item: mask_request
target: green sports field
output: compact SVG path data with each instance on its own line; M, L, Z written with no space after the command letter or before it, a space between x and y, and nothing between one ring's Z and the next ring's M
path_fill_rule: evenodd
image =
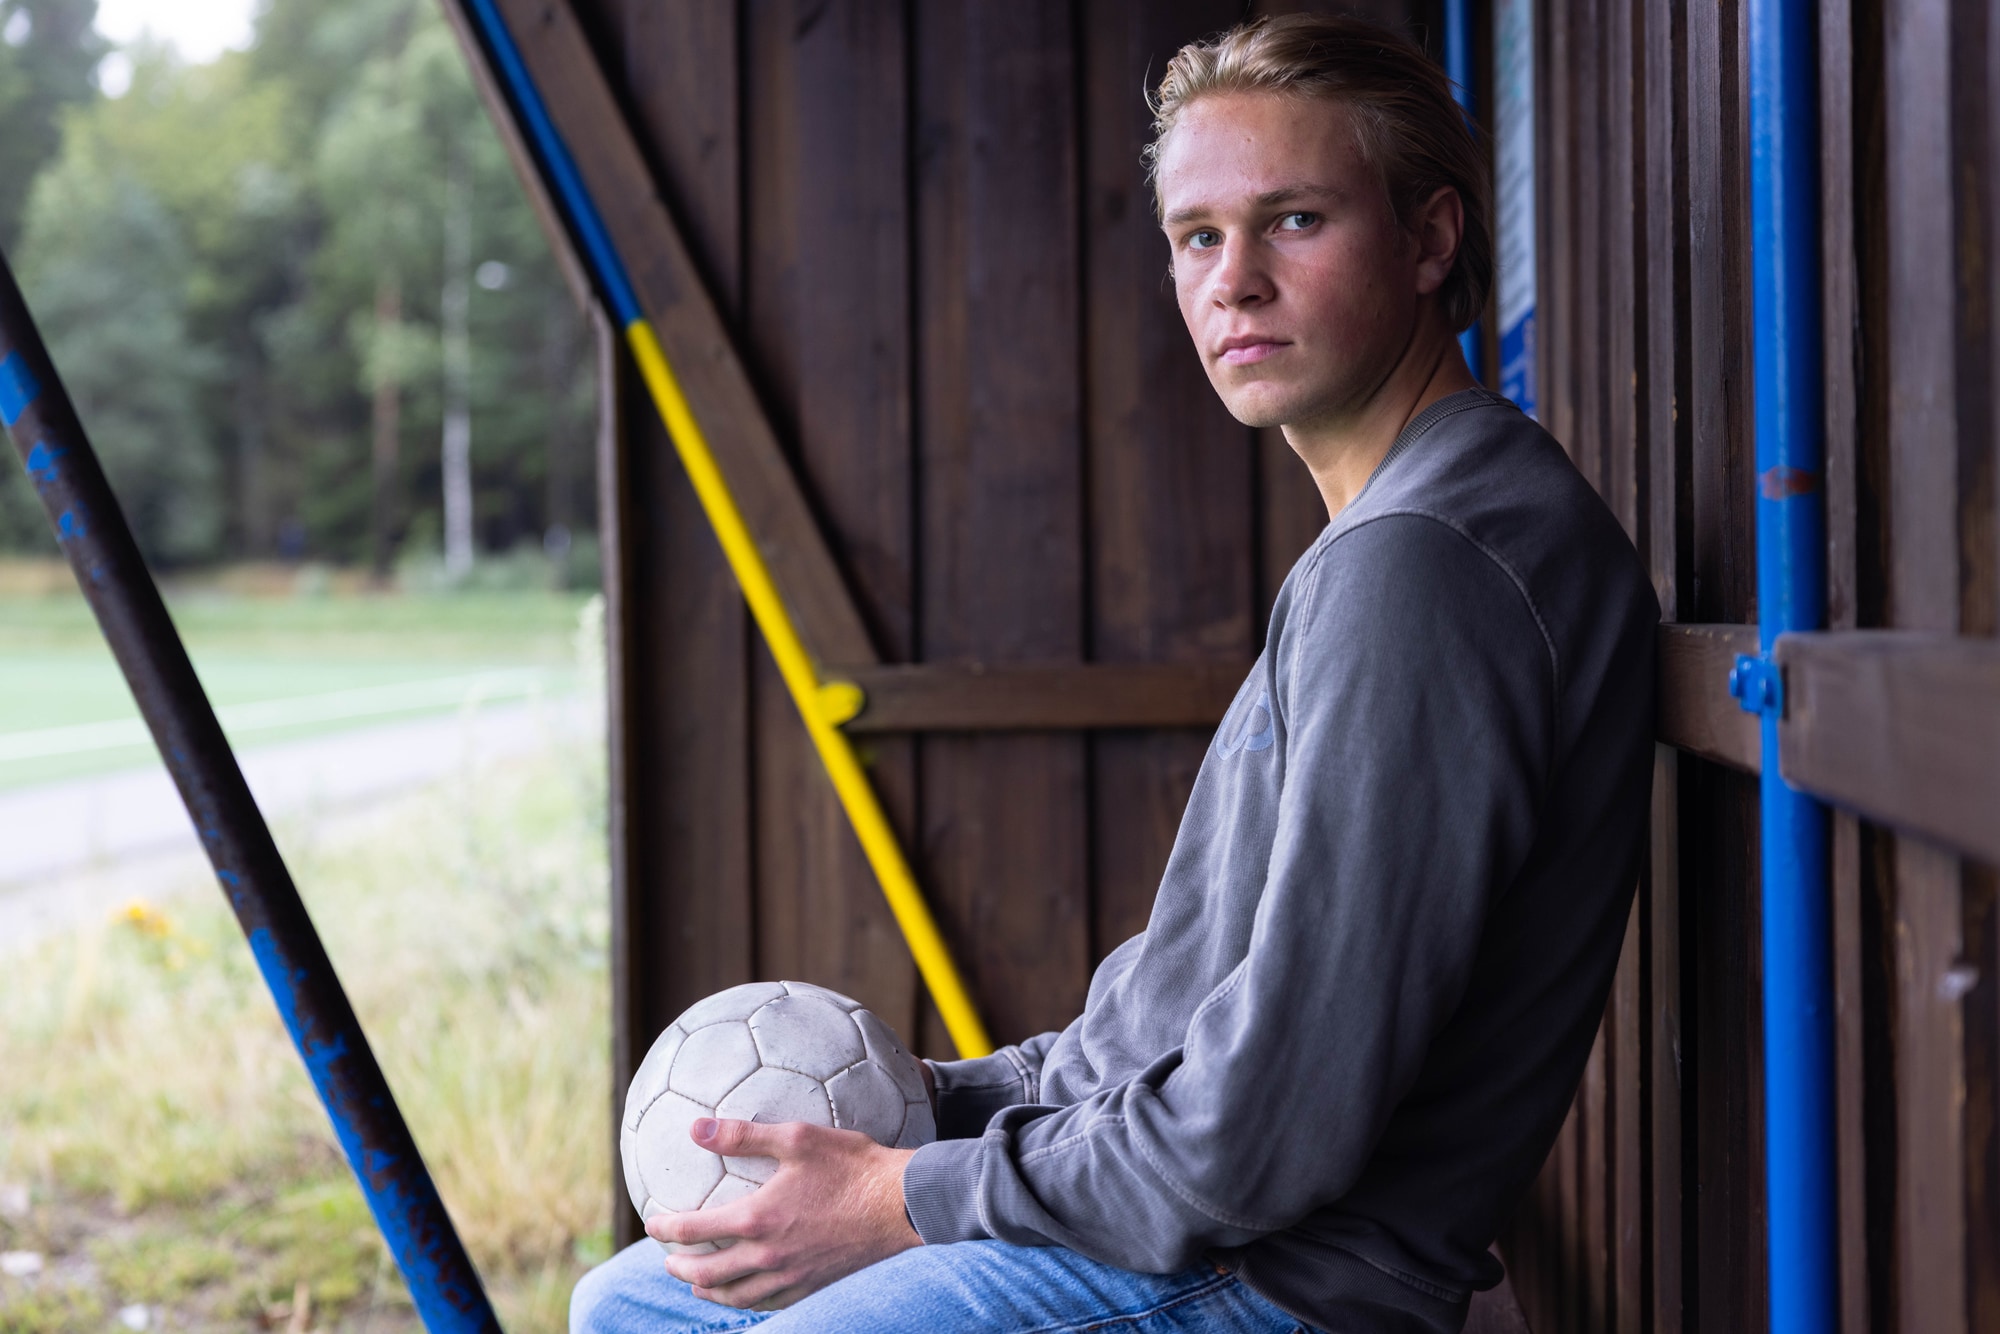
M468 704L568 692L579 687L576 640L586 595L539 590L410 594L351 591L310 593L230 591L225 580L169 586L168 603L201 678L233 741L246 746L453 710ZM123 678L75 586L41 571L43 578L0 580L0 790L156 761Z

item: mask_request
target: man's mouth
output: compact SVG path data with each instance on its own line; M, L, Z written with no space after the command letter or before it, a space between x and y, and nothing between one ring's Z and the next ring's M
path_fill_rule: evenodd
M1254 336L1227 339L1221 344L1218 358L1224 365L1247 365L1259 362L1273 355L1289 344L1282 341Z

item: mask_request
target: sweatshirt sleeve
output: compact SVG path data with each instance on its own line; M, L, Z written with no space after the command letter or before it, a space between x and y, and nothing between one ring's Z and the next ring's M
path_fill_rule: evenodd
M932 1071L936 1096L936 1119L939 1140L977 1137L996 1113L1009 1106L1040 1101L1040 1074L1047 1051L1060 1035L1049 1031L1018 1045L1005 1047L985 1057L951 1061L925 1061Z
M1558 676L1548 640L1518 581L1469 539L1436 518L1405 514L1372 520L1334 538L1273 635L1269 660L1284 767L1273 839L1246 957L1196 1008L1183 1043L1132 1078L1071 1106L1012 1105L997 1113L977 1138L945 1139L916 1151L905 1175L905 1201L918 1234L931 1243L990 1237L1018 1244L1058 1244L1127 1269L1165 1273L1294 1223L1348 1191L1467 985L1490 900L1510 882L1528 854L1553 757Z

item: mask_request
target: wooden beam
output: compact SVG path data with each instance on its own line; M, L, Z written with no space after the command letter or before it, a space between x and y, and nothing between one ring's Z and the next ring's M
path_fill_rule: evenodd
M829 677L860 685L868 701L864 711L844 726L852 733L1214 727L1250 668L1248 664L1037 664L927 663L923 664L871 664L827 668ZM1665 744L1753 774L1760 766L1758 723L1727 692L1727 676L1737 654L1758 649L1755 626L1666 625L1659 630L1658 737Z
M1702 758L1753 774L1761 769L1761 744L1758 718L1744 711L1727 690L1728 676L1738 654L1758 652L1758 634L1755 625L1664 625L1658 631L1657 702L1656 731L1659 741Z
M950 732L1213 727L1219 722L1250 668L1248 663L1108 665L1104 664L989 665L972 663L892 665L829 669L829 676L859 685L868 699L864 710L844 727L851 733Z
M568 0L500 0L500 9L552 119L563 137L627 270L645 316L652 325L810 652L822 662L871 663L878 658L871 638L739 355ZM457 22L459 0L444 0Z
M2000 866L2000 643L1938 634L1881 630L1786 635L1778 640L1777 657L1785 672L1787 713L1780 727L1782 772L1787 780L1873 820L1928 837Z

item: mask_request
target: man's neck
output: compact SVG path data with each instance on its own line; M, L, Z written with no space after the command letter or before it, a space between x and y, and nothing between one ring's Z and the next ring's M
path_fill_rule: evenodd
M1477 386L1454 337L1440 332L1442 324L1433 324L1425 331L1429 336L1416 338L1380 387L1357 408L1334 419L1283 428L1289 444L1308 466L1331 517L1336 517L1361 490L1408 423L1437 399Z

